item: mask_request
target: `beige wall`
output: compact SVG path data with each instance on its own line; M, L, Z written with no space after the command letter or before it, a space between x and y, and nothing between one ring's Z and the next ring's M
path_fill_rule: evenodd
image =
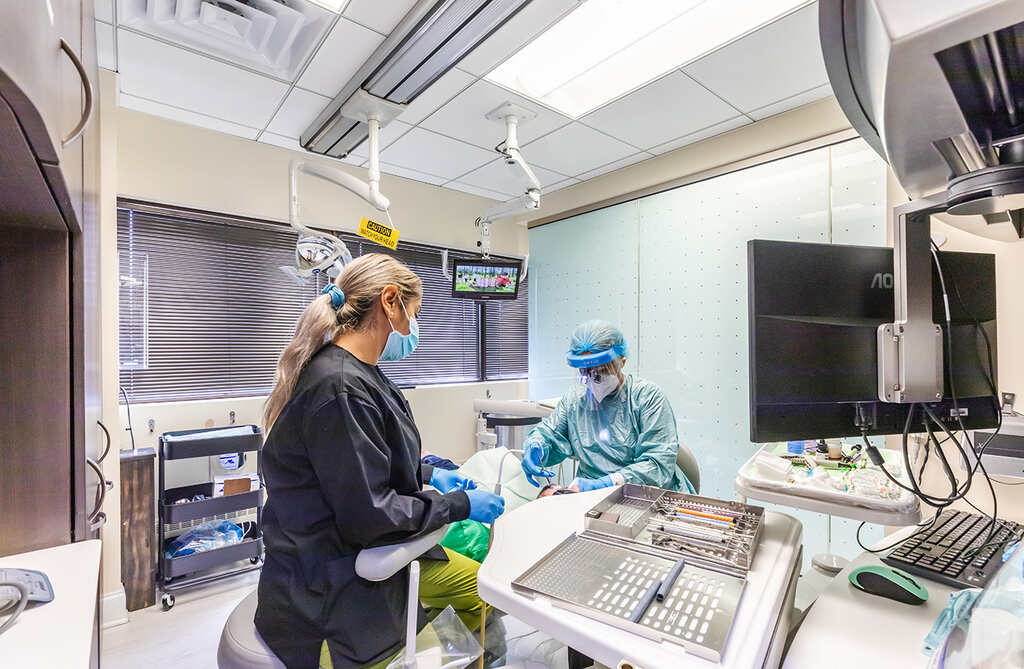
M328 164L366 179L366 171L344 163L154 117L126 109L117 110L118 195L122 196L279 221L288 219L288 165L293 158L304 158ZM478 237L474 219L492 204L491 200L394 176L382 174L381 190L392 201L391 216L403 239L469 249L475 248ZM317 227L355 231L362 217L384 216L349 192L316 178L300 177L301 215L304 222ZM492 226L492 246L494 253L525 254L528 243L524 228L509 222Z
M130 447L123 408L118 408L117 325L116 200L118 196L280 221L287 220L289 161L304 154L170 121L116 107L117 75L103 70L100 89L102 109L102 195L103 367L104 417L121 449ZM381 188L393 203L391 215L404 240L428 242L455 248L474 249L478 235L472 221L493 202L483 198L383 174ZM454 460L463 460L473 452L475 427L472 401L489 391L497 399L523 399L528 389L525 381L421 387L407 392L427 449ZM139 405L132 414L137 447L154 447L161 431L228 424L228 411L235 410L238 423L258 423L262 398ZM305 178L300 185L303 221L314 226L354 231L362 216L374 217L375 211L356 197L326 182ZM110 457L105 470L116 486L105 505L109 521L102 534L104 549L102 580L105 624L115 624L124 618L123 589L120 582L119 479L116 457ZM528 247L526 228L506 222L492 228L493 252L524 255ZM329 159L313 158L365 178L365 171ZM156 423L152 434L145 424L151 417Z

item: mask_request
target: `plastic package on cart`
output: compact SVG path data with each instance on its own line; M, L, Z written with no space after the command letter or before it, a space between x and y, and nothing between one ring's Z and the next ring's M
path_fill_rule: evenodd
M225 520L217 520L215 521L208 521L190 529L177 537L169 543L165 552L168 558L174 558L214 549L241 542L244 533L240 526Z
M416 669L459 669L467 666L480 656L483 651L473 634L458 617L451 606L448 606L416 636ZM388 664L387 669L402 669L406 666L404 650Z
M934 669L971 669L981 667L1024 667L1024 551L1016 544L1004 554L1006 562L978 596L966 617L952 627L947 637L932 656L930 667Z

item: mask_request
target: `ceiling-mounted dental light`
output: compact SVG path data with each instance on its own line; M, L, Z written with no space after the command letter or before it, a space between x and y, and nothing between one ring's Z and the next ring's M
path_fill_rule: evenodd
M336 277L345 265L352 260L351 254L344 243L337 237L324 233L301 234L296 244L295 255L295 266L280 266L281 270L303 285L319 274L325 274L332 279Z
M420 0L342 89L340 93L302 134L300 144L309 151L334 157L344 157L368 138L367 124L344 113L344 107L361 90L376 98L400 105L408 104L527 4L531 0Z

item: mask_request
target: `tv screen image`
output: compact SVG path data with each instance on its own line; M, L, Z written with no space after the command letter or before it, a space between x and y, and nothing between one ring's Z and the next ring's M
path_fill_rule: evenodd
M453 271L453 296L475 299L515 299L518 292L520 266L518 262L472 260L470 261L456 261Z

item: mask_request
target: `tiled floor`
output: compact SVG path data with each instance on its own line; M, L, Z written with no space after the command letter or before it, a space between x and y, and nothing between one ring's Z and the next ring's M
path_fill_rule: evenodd
M250 573L222 582L178 594L173 608L165 613L157 606L130 614L130 622L104 631L102 639L102 669L139 669L143 667L165 667L179 669L217 669L216 657L221 631L225 621L238 602L256 587L259 573ZM518 661L523 669L563 669L567 666L564 645L510 617L504 617L510 659ZM800 577L796 597L796 607L802 610L809 606L831 580L830 576L812 568Z

